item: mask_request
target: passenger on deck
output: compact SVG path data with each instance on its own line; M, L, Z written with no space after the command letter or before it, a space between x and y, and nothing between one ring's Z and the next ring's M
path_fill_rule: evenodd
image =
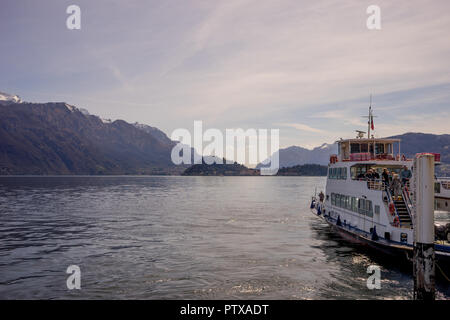
M406 185L408 181L409 181L412 176L411 170L408 169L407 166L404 166L400 174L403 185Z
M369 169L368 172L367 172L365 177L367 181L367 186L370 190L373 187L374 173L372 169Z
M370 181L371 180L373 179L373 170L371 169L369 169L366 174L365 176L366 180Z
M357 180L361 180L365 179L365 174L361 172L357 177Z
M389 171L389 183L391 183L393 179L393 178L396 173L393 169L392 171Z
M380 175L379 174L375 169L371 169L372 171L372 175L373 179L380 179Z
M393 194L394 200L399 200L401 195L402 195L402 184L399 178L398 174L394 174L393 177L393 178L390 184L391 191Z
M324 201L324 197L325 197L324 193L321 191L319 194L319 198L320 202L323 202Z
M383 168L382 176L383 182L385 185L387 189L387 185L388 187L390 182L389 179L389 170L388 172L387 168Z

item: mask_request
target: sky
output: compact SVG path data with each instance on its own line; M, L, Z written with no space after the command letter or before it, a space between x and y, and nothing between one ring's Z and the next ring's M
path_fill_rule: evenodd
M202 120L204 128L280 129L280 148L295 145L309 148L355 136L354 130L367 130L365 118L372 93L376 138L413 131L449 135L450 99L450 0L421 1L417 0L376 1L300 0L259 1L253 0L163 0L141 1L95 0L48 1L0 0L0 91L16 94L26 101L38 102L63 101L105 118L138 122L157 127L169 135L177 128L193 129L194 120ZM69 30L66 26L66 8L73 3L81 7L81 30ZM368 30L366 8L374 4L381 8L381 30Z

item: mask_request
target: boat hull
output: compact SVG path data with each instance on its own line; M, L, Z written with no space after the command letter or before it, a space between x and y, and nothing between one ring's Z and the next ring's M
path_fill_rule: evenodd
M325 221L335 233L340 235L343 239L361 246L375 250L389 256L408 262L412 262L413 250L415 249L410 245L400 245L395 242L382 239L376 240L372 240L368 234L364 235L341 225L337 225L335 220L326 215L318 215L316 209L312 209L313 214ZM435 257L440 268L450 271L450 251L448 252L439 250L446 246L435 245Z

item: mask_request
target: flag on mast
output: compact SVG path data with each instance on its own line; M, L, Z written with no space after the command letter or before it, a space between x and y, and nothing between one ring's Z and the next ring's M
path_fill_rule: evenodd
M374 130L374 126L373 117L371 114L371 129Z

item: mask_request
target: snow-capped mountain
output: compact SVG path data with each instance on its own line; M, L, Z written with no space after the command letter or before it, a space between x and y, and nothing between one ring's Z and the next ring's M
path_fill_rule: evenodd
M79 111L86 116L90 115L89 111L87 109L83 108L79 108Z
M21 103L23 102L21 98L19 96L15 95L7 94L9 93L0 92L0 103L4 104L7 103Z
M172 145L174 142L168 138L166 134L159 129L148 125L136 122L132 124L134 125L133 126L150 134L154 137L160 142L165 145Z
M175 166L171 160L171 153L174 142L167 138L169 143L161 143L161 133L155 135L156 129L148 133L123 120L117 120L105 124L97 115L88 115L80 109L74 106L63 102L43 103L14 103L9 101L0 105L0 171L0 175L11 174L168 174L181 173L186 166Z
M280 167L291 167L296 165L313 164L327 165L329 161L329 155L337 153L337 145L324 143L324 144L311 150L304 148L296 146L292 146L284 149L280 149L277 153L279 153L279 161ZM259 164L258 164L257 168L266 166L265 163L270 163L270 158L272 158L275 154L268 159Z

